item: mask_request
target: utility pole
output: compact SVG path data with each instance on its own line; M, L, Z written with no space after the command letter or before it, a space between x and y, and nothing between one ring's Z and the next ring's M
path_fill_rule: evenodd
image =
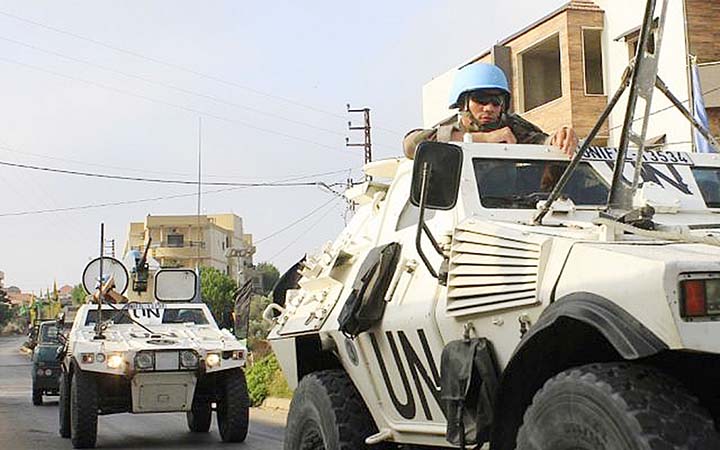
M366 164L372 161L371 127L370 122L370 108L352 109L348 103L347 108L348 113L364 113L364 126L353 126L351 121L348 122L349 130L364 130L364 143L350 143L350 138L346 136L346 147L365 147L364 163Z

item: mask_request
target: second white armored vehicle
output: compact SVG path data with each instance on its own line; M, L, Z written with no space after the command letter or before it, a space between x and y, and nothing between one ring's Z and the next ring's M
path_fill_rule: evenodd
M206 304L191 301L196 297L197 277L193 270L169 269L157 271L154 282L154 302L115 304L110 299L120 299L128 281L127 273L119 261L104 256L104 284L102 296L109 301L88 303L80 307L68 336L60 379L59 430L62 437L71 438L74 448L93 448L96 444L99 415L129 412L137 414L172 412L186 412L189 429L194 432L206 432L210 429L212 412L215 408L221 439L226 442L241 442L247 435L249 399L243 369L246 358L246 347L227 330L219 328ZM83 281L96 278L98 259L87 268ZM86 286L90 293L94 286Z

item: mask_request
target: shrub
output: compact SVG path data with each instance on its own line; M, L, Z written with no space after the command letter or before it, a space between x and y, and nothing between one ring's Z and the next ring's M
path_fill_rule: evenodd
M276 372L279 372L279 365L274 353L269 355L257 361L247 370L246 375L247 382L250 400L253 406L259 406L269 393L269 386Z

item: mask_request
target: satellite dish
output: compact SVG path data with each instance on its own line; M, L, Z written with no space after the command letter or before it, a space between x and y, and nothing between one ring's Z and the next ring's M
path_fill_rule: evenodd
M115 283L115 291L122 295L127 290L129 278L127 270L123 264L118 260L113 257L102 257L103 267L103 283L108 281L112 275ZM82 282L84 289L90 294L96 291L100 284L100 256L89 262L83 271Z

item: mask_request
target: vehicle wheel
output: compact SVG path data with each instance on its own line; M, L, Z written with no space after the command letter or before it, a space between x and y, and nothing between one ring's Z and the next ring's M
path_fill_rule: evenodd
M97 388L95 379L93 375L76 369L72 377L70 385L70 407L71 429L71 440L74 448L94 448L96 443L97 433L98 402L97 399Z
M59 399L58 403L59 419L59 433L62 438L70 438L71 434L70 412L69 391L69 386L67 374L63 371L60 375L59 380Z
M377 429L364 402L348 376L342 370L328 370L309 374L302 379L293 396L287 421L284 445L284 450L357 450L372 448L365 444L365 439L376 433Z
M38 406L43 405L43 393L42 389L37 389L33 387L32 392L32 401L33 405Z
M548 380L542 389L538 391L526 412L517 439L517 450L602 450L606 449L639 450L707 450L720 448L720 439L714 428L712 418L678 382L652 368L624 363L589 364L565 371Z
M245 376L243 370L229 370L224 379L221 396L217 402L217 418L220 435L223 442L242 442L246 439L249 423L249 398Z
M191 410L186 413L186 417L189 430L192 432L203 433L209 431L211 425L212 413L211 405L207 401L203 402L193 402Z

